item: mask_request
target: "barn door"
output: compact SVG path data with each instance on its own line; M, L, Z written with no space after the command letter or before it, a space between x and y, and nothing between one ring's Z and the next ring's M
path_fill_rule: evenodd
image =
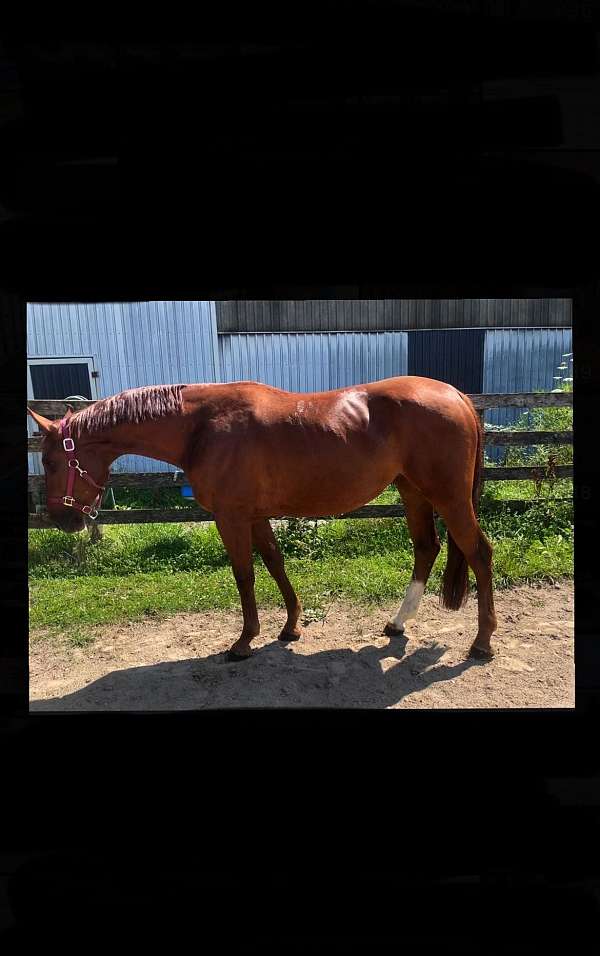
M481 393L483 389L483 365L485 329L449 329L447 330L422 330L408 332L408 374L429 377L448 383L466 393Z

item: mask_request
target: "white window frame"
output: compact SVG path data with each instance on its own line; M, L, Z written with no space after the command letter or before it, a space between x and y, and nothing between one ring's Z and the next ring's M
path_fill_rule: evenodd
M27 396L28 400L34 400L33 388L30 369L31 365L82 364L88 364L89 377L91 388L91 400L94 401L99 399L97 384L97 378L90 374L96 370L93 356L50 357L36 357L27 358ZM67 398L67 396L61 396L61 398Z

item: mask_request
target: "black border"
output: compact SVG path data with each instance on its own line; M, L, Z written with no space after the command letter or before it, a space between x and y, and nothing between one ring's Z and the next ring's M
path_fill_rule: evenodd
M22 320L5 324L2 368L3 434L7 465L3 472L2 582L5 592L3 653L3 753L6 832L13 846L101 845L114 847L114 868L126 853L164 837L180 858L217 866L280 874L279 894L306 892L308 872L324 894L342 886L340 873L377 873L360 904L377 910L377 885L429 883L442 874L534 872L546 880L597 880L597 816L562 796L552 785L554 778L596 778L599 669L595 560L597 493L594 457L600 283L596 236L600 199L598 167L589 157L551 166L538 149L495 146L481 150L455 142L451 151L433 142L412 158L399 146L307 157L249 158L243 164L226 154L200 164L166 147L154 154L132 136L121 138L115 176L91 212L82 197L80 209L51 175L28 194L22 187L15 211L0 225L0 276L5 312ZM27 625L24 411L25 302L32 299L93 301L152 298L321 298L323 287L348 288L352 297L427 297L573 295L573 348L578 360L575 397L576 631L576 711L436 712L320 711L18 716ZM594 72L592 27L554 28L553 45L544 47L537 24L517 48L522 69L540 50L558 52L558 33L572 41L554 72ZM554 103L544 103L538 131L557 140L563 133ZM9 178L19 166L22 146L15 138L1 168ZM203 141L190 114L187 129L200 149Z

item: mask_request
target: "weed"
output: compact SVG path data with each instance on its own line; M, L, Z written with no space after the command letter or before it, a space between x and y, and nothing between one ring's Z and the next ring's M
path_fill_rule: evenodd
M90 645L94 641L95 637L89 630L85 630L81 628L77 628L69 631L66 635L68 637L69 643L75 647L85 647Z

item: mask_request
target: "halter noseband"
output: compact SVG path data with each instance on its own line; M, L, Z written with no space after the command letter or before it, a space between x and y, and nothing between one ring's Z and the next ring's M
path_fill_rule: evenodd
M77 459L70 457L70 453L75 452L75 445L73 440L70 436L70 426L67 420L62 419L59 426L59 433L62 439L63 448L67 456L68 473L66 493L62 498L49 497L47 503L57 503L77 510L93 519L97 519L98 513L97 507L100 503L105 487L97 484L89 475L87 471L81 468ZM98 493L91 505L82 505L72 495L76 471L89 484L98 489Z

